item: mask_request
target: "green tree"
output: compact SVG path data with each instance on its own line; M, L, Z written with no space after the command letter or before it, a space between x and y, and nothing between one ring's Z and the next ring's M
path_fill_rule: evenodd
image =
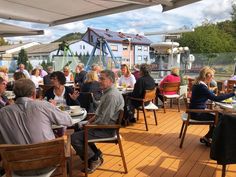
M0 46L5 45L9 44L8 43L8 42L5 41L3 37L0 37Z
M23 64L26 66L28 65L26 64L30 61L28 61L28 57L27 52L23 49L21 49L18 55L17 63L18 65L22 63Z
M197 27L194 32L188 33L184 33L180 39L177 41L179 42L181 46L187 46L191 49L191 53L210 53L231 52L235 52L236 50L236 44L233 36L220 29L217 25L213 24L204 24L204 26Z

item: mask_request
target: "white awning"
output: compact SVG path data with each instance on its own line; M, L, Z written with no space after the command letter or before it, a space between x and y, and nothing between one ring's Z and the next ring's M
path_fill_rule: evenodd
M0 21L0 37L9 37L20 36L35 35L39 35L44 34L44 31L42 30L35 30L21 27L13 25L2 23Z
M162 5L164 11L168 10L185 5L195 2L200 0L0 0L0 18L18 20L41 23L49 24L51 26L92 18L106 15L113 14L136 9L142 8L155 5Z

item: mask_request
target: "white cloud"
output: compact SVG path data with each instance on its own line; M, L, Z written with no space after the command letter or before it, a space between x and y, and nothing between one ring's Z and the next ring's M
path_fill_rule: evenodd
M231 6L232 6L231 2L236 0L202 0L195 3L182 7L168 11L162 13L162 8L160 5L142 9L135 10L107 16L62 25L53 27L47 27L49 26L34 23L20 22L13 22L14 24L26 27L40 29L45 29L45 35L43 36L22 37L18 38L10 38L13 40L33 40L43 42L49 42L53 41L66 34L74 32L85 32L88 26L103 29L107 28L116 31L120 31L128 33L137 33L142 34L142 32L172 30L182 28L183 26L192 27L198 26L207 19L211 22L222 21L230 18Z

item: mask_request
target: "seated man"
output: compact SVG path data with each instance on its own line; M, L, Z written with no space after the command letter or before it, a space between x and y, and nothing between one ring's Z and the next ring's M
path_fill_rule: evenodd
M52 129L52 124L59 125L71 126L72 122L71 117L66 113L61 111L50 103L45 101L35 100L36 96L36 91L35 84L29 79L20 79L15 82L13 90L16 96L16 100L14 104L1 108L0 111L1 118L0 121L0 144L31 144L43 142L49 140L56 139ZM30 176L47 172L53 168L51 168L32 171L28 171L18 174L23 176L26 175Z
M70 117L67 113L61 111L51 104L45 101L35 100L36 92L34 83L29 79L20 79L15 82L13 90L16 96L16 100L14 104L4 107L0 111L1 118L0 121L0 144L30 144L43 142L49 140L51 140L55 138L54 134L52 130L52 124L59 125L72 126L72 121Z
M108 70L105 70L101 71L100 79L99 81L104 94L101 98L100 104L99 105L96 111L94 116L90 119L88 121L89 124L116 124L119 114L119 110L122 110L124 106L124 100L120 92L116 89L114 85L115 81L115 75L112 71ZM94 143L89 143L88 154L89 163L89 167L88 172L91 173L95 171L97 167L98 167L102 164L103 160L101 156L101 151L97 149L97 148ZM71 139L71 143L74 148L76 152L80 157L82 160L84 157L84 130L73 133ZM89 129L88 134L88 139L92 139L105 138L114 136L115 132L114 128L109 130L99 129Z
M140 77L137 81L134 86L134 89L132 93L128 94L128 96L129 96L137 98L144 98L145 90L151 90L155 88L155 82L153 78L151 77L149 72L150 70L147 64L142 64L140 67ZM131 102L129 99L127 105L128 107L126 111L125 109L126 117L129 121L130 122L136 122L136 120L134 117L134 108L141 106L141 103L137 101L132 100Z

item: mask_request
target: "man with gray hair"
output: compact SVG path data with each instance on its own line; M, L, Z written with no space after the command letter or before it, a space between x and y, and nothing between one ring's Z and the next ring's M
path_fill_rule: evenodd
M84 65L83 63L79 63L76 67L75 72L76 70L75 79L75 84L79 85L77 86L82 86L82 85L86 79L86 75L87 73L84 69Z
M88 124L116 124L119 115L119 111L124 109L124 99L120 92L116 89L114 85L115 81L115 75L112 71L108 70L103 70L100 75L99 82L104 94L103 95L94 116L88 120ZM93 172L102 164L103 160L101 156L101 151L97 149L94 143L89 143L88 151L89 167L88 172L91 173ZM73 133L71 138L71 142L76 152L82 160L84 157L84 130ZM115 133L115 129L104 130L106 129L88 129L88 139L95 139L112 137Z
M38 143L54 139L55 136L52 130L52 124L58 125L71 126L72 122L71 118L68 113L63 112L48 102L39 100L35 100L36 96L36 89L34 83L29 79L20 79L15 82L13 90L16 96L15 104L10 105L5 107L0 110L1 119L0 120L0 144L31 144Z

